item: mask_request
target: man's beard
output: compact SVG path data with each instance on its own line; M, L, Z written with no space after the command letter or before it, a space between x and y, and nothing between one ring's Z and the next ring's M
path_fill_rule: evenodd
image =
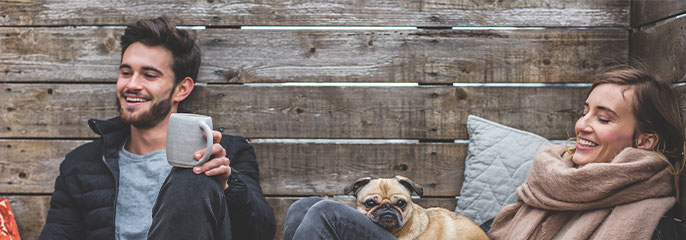
M154 127L163 120L164 120L171 110L172 103L172 99L173 91L168 98L153 104L153 106L148 110L139 114L138 118L134 118L131 113L125 109L121 107L120 99L117 96L117 106L120 110L120 117L124 123L132 125L137 128L148 129Z

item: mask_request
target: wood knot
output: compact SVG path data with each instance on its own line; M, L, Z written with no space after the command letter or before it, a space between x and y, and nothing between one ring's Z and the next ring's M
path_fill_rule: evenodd
M468 95L466 91L462 88L456 88L455 93L457 100L462 100L466 99Z

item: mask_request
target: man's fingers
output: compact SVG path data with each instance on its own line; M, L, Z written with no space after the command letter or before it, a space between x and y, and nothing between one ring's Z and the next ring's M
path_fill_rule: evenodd
M215 159L210 159L210 160L200 165L194 167L193 170L197 174L205 172L214 168L216 168L222 166L222 160L217 158L213 158Z
M204 172L206 176L226 176L230 175L231 168L229 166L221 165L221 166L209 170ZM229 177L225 178L228 179L228 178Z
M216 131L212 131L213 139L213 143L217 144L221 141L222 135L220 132Z
M213 143L217 144L218 143L220 142L222 137L222 133L218 131L214 130L212 132ZM203 137L206 137L206 135L207 134L203 133Z
M211 152L211 157L217 158L220 157L225 157L226 155L226 151L220 144L216 143L214 144L213 144ZM197 151L194 155L194 157L196 160L200 160L205 153L205 149L204 149Z
M229 167L230 161L231 160L225 157L220 157L222 158L214 158L200 165L193 168L193 171L197 174L205 172L206 174L210 175L214 175L218 174L212 172L218 172L213 170L218 169L220 169L224 167ZM206 172L210 172L209 174Z

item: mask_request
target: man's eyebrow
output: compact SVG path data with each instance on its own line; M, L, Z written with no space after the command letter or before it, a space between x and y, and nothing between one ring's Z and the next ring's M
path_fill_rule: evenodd
M141 70L152 71L159 73L157 74L164 75L159 69L153 67L145 66L141 68L143 69ZM126 64L121 64L119 67L119 69L126 68L133 68L130 65Z
M157 74L164 75L159 69L153 67L145 66L141 68L143 69L141 70L152 71L159 73Z

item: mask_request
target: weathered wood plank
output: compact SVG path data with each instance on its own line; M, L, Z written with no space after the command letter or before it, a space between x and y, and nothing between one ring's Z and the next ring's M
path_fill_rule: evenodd
M638 28L655 21L686 12L686 1L682 0L635 0L631 2L631 27Z
M213 83L316 82L410 82L433 83L473 82L480 83L503 82L585 82L603 66L628 62L628 29L529 29L507 30L439 30L385 31L259 31L228 29L195 30L203 52L199 81ZM116 82L121 49L117 41L122 29L24 28L0 28L0 81L12 82Z
M324 195L343 194L343 189L349 184L362 177L391 177L397 175L402 175L410 178L424 187L425 196L455 196L459 194L464 176L464 162L467 152L467 145L450 143L423 143L421 144L281 144L254 144L260 162L261 180L264 193L280 195L307 195L311 194Z
M5 193L52 193L54 186L54 182L59 172L59 166L66 154L80 145L90 141L80 140L0 140L0 192Z
M686 18L673 18L658 23L657 25L642 29L632 34L632 38L630 51L631 57L643 60L647 65L650 71L665 80L673 82L686 82Z
M386 0L364 1L346 0L333 2L329 1L243 1L233 0L181 1L128 1L124 3L105 1L94 2L82 0L40 0L36 1L0 1L0 9L4 10L0 18L0 25L125 25L142 18L150 18L165 14L172 17L181 25L239 26L244 25L298 25L369 26L373 25L390 26L627 26L629 21L630 0L562 0L558 1L540 0L497 1L489 0L457 0L403 1Z
M87 120L91 118L98 118L103 119L117 115L115 100L115 85L61 84L1 84L0 98L3 102L0 112L0 137L31 138L70 137L96 137L87 124Z
M50 196L26 196L8 195L1 193L0 198L5 197L10 201L10 206L14 212L20 236L23 239L38 239L39 236L45 222L49 208L49 204Z
M250 138L352 138L415 139L468 139L465 127L467 116L471 114L498 121L513 127L533 132L551 139L565 139L573 134L573 125L583 104L585 88L565 87L464 87L442 86L392 87L324 87L210 85L196 87L193 94L183 105L197 113L213 116L215 127L228 134L241 135ZM0 138L43 138L47 137L66 138L96 137L86 125L87 118L105 118L118 115L114 101L114 84L0 84L0 98L6 101L0 109Z
M6 197L10 200L10 204L14 212L22 239L37 239L44 224L49 206L49 196L15 196L0 195L0 197ZM286 213L290 205L302 197L267 197L267 201L274 211L276 219L276 232L275 239L282 239L283 230L285 221ZM450 210L454 210L457 202L454 198L420 198L413 201L425 207L442 207ZM350 206L354 206L354 199L349 197L333 197L334 200L343 202Z
M330 195L343 194L344 187L362 177L391 177L395 175L406 176L424 186L425 196L455 196L459 194L464 176L464 161L467 151L466 144L442 143L390 144L300 144L254 143L261 174L260 180L264 193L270 195ZM59 173L58 167L67 153L88 140L0 140L0 192L9 193L49 193L53 191L54 181Z

